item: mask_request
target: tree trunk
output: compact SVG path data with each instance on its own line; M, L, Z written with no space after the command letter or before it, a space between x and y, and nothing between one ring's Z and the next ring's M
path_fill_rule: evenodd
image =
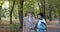
M59 11L58 10L59 15L58 13L59 19L59 24L60 22L60 8L59 10L60 7L58 7Z
M42 8L41 12L43 13L44 11L43 10L44 6L43 5L43 1L41 1L41 8Z
M41 6L39 5L39 1L38 4L40 12L41 12Z
M59 23L60 21L60 9L59 11Z
M58 6L59 4L58 8L59 12L58 10L59 14L59 24L60 22L60 0L58 0Z
M13 2L12 10L11 8L10 15L10 24L12 24L12 13L14 8L15 2L15 0Z
M51 22L52 20L52 14L51 16L52 8L50 4L49 6L49 17Z
M18 12L19 15L20 27L22 30L23 24L23 0L20 0L20 8Z
M1 5L0 7L0 21L1 19Z
M39 6L40 12L44 13L44 18L46 21L45 12L45 0L44 0L42 1L41 2L41 6L40 6L38 1L38 6ZM42 7L42 11L40 8L40 7Z
M44 13L43 11L44 15L44 19L46 20L45 11L45 0L44 1L43 5L44 9L43 7Z

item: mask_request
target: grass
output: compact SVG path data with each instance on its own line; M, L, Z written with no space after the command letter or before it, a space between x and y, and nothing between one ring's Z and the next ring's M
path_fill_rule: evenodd
M14 19L13 24L10 25L10 21L4 20L0 20L0 26L11 26L7 28L8 27L0 28L0 32L22 32L22 29L17 29L19 24L19 21L15 20ZM11 28L13 29L10 29Z
M9 26L13 29L17 29L18 28L18 24L14 23Z
M15 32L19 31L17 32L22 32L22 29L17 29L19 25L19 21L18 20L14 20L13 22L14 23L10 25L10 21L4 20L0 20L0 26L9 26L13 29L8 28L4 27L6 28L0 28L0 32ZM55 22L51 21L47 21L47 26L50 25L51 25ZM49 27L48 26L48 28L49 28Z

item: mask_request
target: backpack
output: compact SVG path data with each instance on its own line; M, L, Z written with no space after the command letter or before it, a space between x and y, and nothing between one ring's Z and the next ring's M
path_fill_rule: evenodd
M46 29L46 24L43 22L41 22L40 27L40 29Z
M41 29L45 29L46 31L46 27L47 28L45 23L43 22L42 21L39 28ZM38 21L37 23L34 28L35 28L36 31L37 27Z

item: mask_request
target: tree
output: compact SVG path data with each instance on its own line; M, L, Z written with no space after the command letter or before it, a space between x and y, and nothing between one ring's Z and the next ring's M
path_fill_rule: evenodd
M1 19L1 5L0 7L0 21Z
M23 1L25 0L20 0L20 8L18 12L19 16L20 24L20 28L24 27L23 26Z
M53 6L49 5L49 17L51 22L52 20L52 14L51 16L52 12L52 7Z
M46 20L45 13L45 0L43 0L43 5L44 9L43 7L44 11L43 14L44 12L44 17Z
M0 1L0 21L1 19L1 15L2 5L2 1Z
M59 12L58 10L59 16L59 23L60 21L60 8L59 10L60 6L60 0L58 0L58 5L57 3L58 7L57 5Z
M13 0L13 4L12 8L10 12L10 24L12 24L12 13L14 8L15 2L15 0Z
M46 20L45 15L45 0L38 0L38 4L40 11L40 12L44 13L44 17ZM42 6L42 11L40 7Z
M45 15L45 19L46 19L48 15L48 19L50 16L50 20L56 19L54 18L54 14L55 16L56 14L59 19L59 7L60 9L59 5L60 7L59 2L60 0L25 0L24 3L24 9L23 7L24 11L23 12L25 16L25 12L26 14L29 9L30 9L34 10L33 9L35 10L33 11L35 15L35 17L36 17L38 13L43 12ZM41 6L40 7L40 5L41 5ZM33 7L35 8L32 8ZM50 7L50 8L49 9L49 7Z

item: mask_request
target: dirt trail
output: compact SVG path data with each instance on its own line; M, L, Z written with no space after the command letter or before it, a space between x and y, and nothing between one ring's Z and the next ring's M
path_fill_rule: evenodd
M9 25L10 21L2 20L0 20L0 32L18 32L16 31L21 32L22 32L22 29L18 30L14 29L10 29L10 25L9 27L10 23ZM47 32L59 32L60 30L60 25L59 27L60 24L58 22L52 21L48 21L47 24ZM19 21L15 20L17 21L13 21L13 23L19 23Z
M7 21L7 20L0 20L0 32L17 32L18 31L18 32L22 32L22 29L16 30L16 29L12 29L10 28L10 21ZM16 24L19 23L17 20L16 21L13 21L13 23L16 23ZM17 22L16 21L17 21Z

